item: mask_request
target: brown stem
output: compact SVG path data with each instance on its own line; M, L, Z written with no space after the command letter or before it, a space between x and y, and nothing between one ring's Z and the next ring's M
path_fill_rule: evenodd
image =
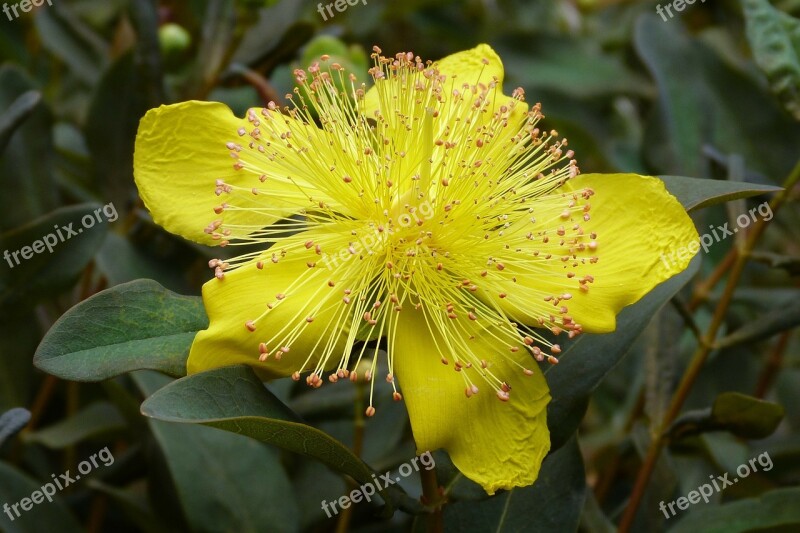
M692 298L687 307L690 312L696 311L699 306L708 299L711 291L719 282L727 271L731 268L738 254L738 247L733 247L718 265L706 280L698 284L693 292Z
M759 377L753 396L757 398L763 399L766 394L769 390L774 380L781 368L784 354L791 336L791 331L786 331L780 336L778 341L768 357L765 367Z
M363 380L356 381L356 398L354 404L354 431L353 452L356 456L360 457L363 451L363 447L365 430L365 418L364 399L365 389ZM337 521L336 529L336 533L344 533L348 531L351 523L354 506L352 504L344 508ZM358 484L351 479L348 483L348 493L353 490L358 488Z
M55 376L47 375L44 379L41 385L31 408L31 418L28 424L22 433L27 433L33 431L37 426L41 417L51 398L59 381Z
M427 519L428 523L427 531L431 533L441 533L443 530L443 518L442 509L446 501L443 489L439 486L435 468L420 470L421 483L422 487L422 500L424 505L432 511Z
M108 503L107 496L103 494L98 494L93 498L87 523L87 533L98 533L104 530L103 529Z
M619 526L618 533L627 533L631 529L638 508L658 459L667 441L666 431L678 415L689 394L713 347L719 329L723 323L735 289L743 272L750 252L767 227L767 222L762 218L757 221L748 235L740 253L735 253L733 262L724 291L712 317L708 330L701 340L671 402L669 409L663 420L658 433L651 444L638 475L627 507ZM784 182L784 189L775 196L770 204L773 214L777 211L789 197L793 188L800 180L800 160Z

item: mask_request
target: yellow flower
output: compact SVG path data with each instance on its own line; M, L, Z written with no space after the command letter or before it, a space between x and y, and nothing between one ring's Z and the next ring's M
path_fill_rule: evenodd
M660 261L661 255L698 239L695 228L679 203L657 179L628 174L580 175L566 140L537 128L541 106L528 107L519 88L510 97L502 95L503 66L491 47L482 45L430 64L407 52L385 59L376 47L370 91L335 64L317 64L295 73L301 87L288 108L251 109L241 120L219 103L189 102L153 109L142 120L136 142L135 177L142 197L157 224L196 243L224 246L249 245L248 252L233 259L210 261L217 276L202 287L211 327L196 336L187 365L190 373L233 364L250 364L265 378L309 373L306 382L313 387L353 376L359 360L371 360L370 378L374 393L378 343L365 341L383 338L387 349L388 384L376 388L406 402L418 451L445 448L460 471L490 492L532 484L550 445L545 413L550 394L537 360L556 363L560 348L539 333L545 327L558 336L615 330L615 314L688 265Z

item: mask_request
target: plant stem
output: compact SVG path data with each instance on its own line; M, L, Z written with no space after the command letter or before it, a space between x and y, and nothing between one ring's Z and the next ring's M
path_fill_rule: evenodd
M441 533L443 530L443 520L442 509L446 501L443 492L438 483L435 467L430 469L420 469L420 475L421 479L423 504L431 510L428 520L428 524L427 531L433 533Z
M753 396L760 399L763 399L773 383L782 366L784 354L791 337L791 331L785 331L779 338L777 343L771 352L767 360L765 367L759 377Z
M360 380L356 382L356 396L354 404L354 429L353 452L356 456L360 457L362 453L363 449L365 426L365 420L364 399L365 389L363 381ZM336 533L343 533L348 532L352 516L354 506L352 504L345 508L339 516L336 527ZM351 480L348 483L348 492L358 488L358 484Z
M733 262L724 291L712 317L708 330L701 340L683 377L672 399L670 406L657 434L649 448L637 477L628 505L619 525L618 533L627 533L631 529L636 513L660 454L666 444L666 432L679 413L688 396L714 345L718 331L723 323L737 285L746 265L749 254L766 228L767 222L762 218L756 222L739 252L733 252ZM800 160L784 182L784 189L777 194L770 204L773 215L788 198L793 188L800 180Z

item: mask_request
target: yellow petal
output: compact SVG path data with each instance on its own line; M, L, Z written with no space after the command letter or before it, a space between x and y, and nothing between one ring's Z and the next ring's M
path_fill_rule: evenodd
M213 210L228 199L215 195L216 180L221 179L228 184L249 189L264 186L252 172L235 170L227 143L245 143L237 132L244 126L249 132L253 127L247 120L235 117L229 108L222 103L191 101L151 109L140 122L135 144L134 163L134 176L141 197L156 223L173 233L202 244L216 244L210 235L204 232L204 228L220 217ZM259 208L263 210L233 210L224 212L225 225L268 226L280 218L297 210L296 203L287 202L287 198L298 195L295 185L269 180L271 195L258 196L242 194L236 196L236 207ZM292 165L299 166L299 158L294 159ZM265 166L264 173L275 171Z
M491 387L479 375L476 367L455 372L452 352L444 350L441 333L432 333L422 312L410 308L401 312L393 348L393 367L407 406L418 453L443 448L447 451L457 468L468 478L478 483L491 495L498 490L530 485L537 477L541 463L549 449L550 443L546 420L546 406L550 399L548 388L541 371L525 350L500 355L501 348L489 339L490 331L480 329L471 323L465 327L477 338L467 341L473 352L490 363L488 370L512 387L509 401L500 401ZM465 397L465 382L461 373L467 373L480 390L470 398ZM531 376L524 375L521 369L508 360L514 356L518 362L534 372ZM441 357L451 360L449 365L442 364Z
M559 304L567 307L569 316L587 332L604 333L616 329L616 316L623 308L636 302L660 283L683 271L697 251L698 234L691 219L676 198L667 191L662 181L656 178L631 174L585 174L570 180L557 192L580 191L590 188L596 193L590 198L590 221L576 220L587 236L596 231L596 248L585 255L598 257L596 264L580 260L580 264L555 260L541 263L536 277L517 272L512 265L505 271L516 278L516 283L506 282L504 288L509 296L497 302L512 319L534 325L538 315L524 311L533 302L541 302L543 296L570 294L572 298ZM587 273L595 280L584 284L588 291L579 290L579 281ZM567 279L564 274L572 270L577 276ZM556 316L558 306L550 306ZM561 224L573 224L574 220L566 222L559 220ZM557 238L551 230L551 242Z
M466 82L472 84L482 83L487 84L495 78L501 86L504 78L504 69L501 59L493 49L487 44L481 44L471 49L452 54L434 63L435 67L443 74L454 77L459 82Z
M453 81L453 88L461 90L464 83L472 85L487 85L496 80L498 88L497 104L504 104L513 99L508 96L502 95L502 86L504 78L504 69L501 58L497 54L488 44L481 44L471 49L452 54L434 63L433 67ZM392 83L399 86L406 82L400 79L378 80L375 85L367 91L364 102L365 106L365 114L369 117L373 116L375 111L384 107L391 107L393 103L385 101L381 104L381 98L377 85L381 83ZM511 116L518 120L522 118L527 111L527 105L520 101L515 107ZM384 112L384 116L391 117L394 113ZM385 92L389 94L398 94L393 90Z
M291 252L273 264L269 250L261 259L263 269L259 269L256 261L224 274L223 280L213 279L203 286L203 298L210 322L209 328L198 333L191 348L187 365L189 374L225 366L244 364L253 366L263 378L285 377L293 373L314 370L322 354L334 354L324 363L325 369L339 362L349 330L340 323L340 306L331 305L332 300L341 301L341 291L328 287L330 272L323 267L309 268L308 261L317 257L312 251ZM265 343L271 353L266 361L259 361L260 343ZM274 352L287 345L290 350L277 358ZM256 331L250 331L246 325L251 320ZM274 306L268 312L268 305Z

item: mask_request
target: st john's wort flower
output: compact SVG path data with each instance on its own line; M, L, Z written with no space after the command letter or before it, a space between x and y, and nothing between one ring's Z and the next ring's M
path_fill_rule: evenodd
M503 66L491 47L482 45L429 64L409 52L386 58L375 48L372 89L327 60L295 73L299 87L284 110L273 103L240 119L221 103L187 102L151 110L142 120L136 142L135 177L142 197L157 224L196 242L217 246L257 245L256 251L209 263L217 275L202 288L211 326L196 336L187 365L190 373L233 364L250 364L265 378L291 375L313 386L354 377L358 361L372 359L372 390L406 402L418 451L445 448L460 471L490 492L533 483L550 445L545 413L550 394L537 361L556 363L561 349L539 333L544 329L563 336L615 330L615 314L688 265L686 261L667 266L658 258L665 252L698 239L686 212L658 179L629 174L581 175L565 140L536 126L542 116L540 105L527 106L520 88L509 97L502 94ZM363 341L380 338L385 342L389 384L375 384L378 343ZM366 415L376 414L371 400Z

